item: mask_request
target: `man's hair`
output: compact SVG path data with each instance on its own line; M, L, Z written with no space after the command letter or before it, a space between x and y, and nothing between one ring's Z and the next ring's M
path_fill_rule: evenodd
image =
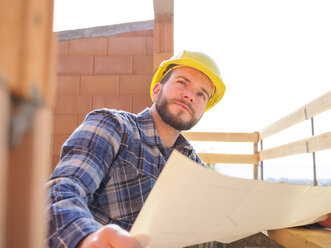
M164 85L169 79L171 76L174 70L172 69L177 66L179 65L176 64L169 64L163 73L163 76L160 82L160 84Z

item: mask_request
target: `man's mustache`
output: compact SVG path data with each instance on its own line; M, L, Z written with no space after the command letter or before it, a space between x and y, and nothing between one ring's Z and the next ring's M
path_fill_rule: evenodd
M192 114L196 112L194 111L192 105L189 103L188 103L185 101L181 99L173 99L172 102L178 102L188 107L190 110Z

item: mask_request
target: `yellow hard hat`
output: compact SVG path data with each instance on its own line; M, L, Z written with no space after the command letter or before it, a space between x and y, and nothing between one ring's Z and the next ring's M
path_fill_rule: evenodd
M225 86L222 81L220 73L218 68L215 62L208 56L204 54L199 52L187 51L183 51L167 60L163 61L158 68L153 77L150 89L150 94L153 102L153 89L156 83L159 83L164 75L165 71L170 64L175 64L179 66L188 66L196 69L202 72L207 75L215 87L215 91L213 95L207 104L205 111L207 111L219 102L222 98L224 94L225 90Z

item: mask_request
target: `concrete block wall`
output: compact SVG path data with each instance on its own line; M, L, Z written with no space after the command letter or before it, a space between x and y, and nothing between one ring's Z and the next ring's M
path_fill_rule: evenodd
M152 27L144 30L125 31L123 32L117 27L117 33L110 36L90 37L81 37L73 39L66 39L58 41L58 57L57 72L55 105L53 107L53 169L59 161L59 156L62 145L79 124L83 121L87 113L94 109L106 107L138 113L145 108L151 106L152 103L149 96L149 90L150 84L153 74L153 61L154 49L153 22ZM68 38L73 36L71 32L67 33ZM121 26L123 30L127 30L125 26ZM89 33L93 32L89 29Z

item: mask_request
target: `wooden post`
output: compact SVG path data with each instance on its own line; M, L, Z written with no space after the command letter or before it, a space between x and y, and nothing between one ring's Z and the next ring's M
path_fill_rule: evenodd
M49 171L50 166L50 139L51 111L45 107L36 110L33 120L33 130L26 133L22 143L18 148L10 149L9 162L8 186L7 201L6 242L6 247L43 247L46 231L44 211L45 207L45 197L43 184Z
M257 180L258 178L258 174L259 159L257 159L258 162L253 165L254 166L253 171L253 176L254 180ZM256 132L257 136L257 138L254 142L254 155L258 156L259 155L258 148L258 140L259 140L258 136L258 132Z
M173 22L174 4L174 0L153 0L154 8L154 29L153 34L154 32L153 45L153 67L154 71L157 69L162 61L168 59L173 56L174 49L173 42Z
M6 207L7 185L7 181L8 159L8 138L9 116L9 95L7 86L6 86L3 81L0 85L0 248L5 247L5 233L1 230L5 230L5 219Z
M50 164L51 111L54 91L55 65L54 36L52 29L53 15L53 0L0 0L0 119L0 225L0 247L16 247L37 248L45 247L45 234L47 230L45 222L45 206L44 181L48 175ZM14 117L19 117L16 123L20 124L26 124L22 132L12 129L15 125Z
M313 178L314 182L313 185L316 186L318 185L316 173L316 157L315 152L312 152L313 164ZM311 126L312 136L314 136L314 119L313 117L309 118L311 119Z
M260 171L260 179L263 180L264 180L264 170L263 172L264 168L264 163L265 162L261 161L260 157L260 153L259 151L259 155ZM263 151L263 141L261 138L260 143L260 151Z

